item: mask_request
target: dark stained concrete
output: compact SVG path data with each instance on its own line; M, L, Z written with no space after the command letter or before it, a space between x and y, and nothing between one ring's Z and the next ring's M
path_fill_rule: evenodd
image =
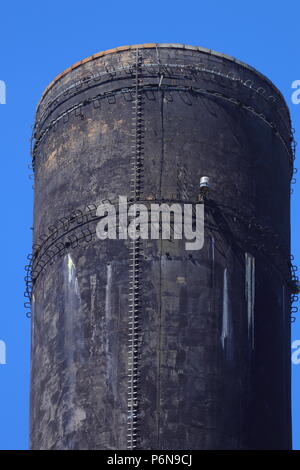
M139 256L139 326L137 342L137 394L136 447L143 449L287 449L291 448L289 283L291 142L289 114L282 97L269 81L251 69L226 57L191 48L159 45L139 48L139 88L141 109L141 200L198 201L200 176L210 176L211 187L206 204L205 246L201 251L185 251L184 241L144 240ZM135 99L136 47L100 56L85 62L60 77L48 90L37 109L34 153L35 182L31 381L31 448L36 449L126 449L128 428L128 330L130 258L129 240L100 241L95 237L96 218L94 209L104 198L115 202L120 194L130 198L133 124L131 119Z

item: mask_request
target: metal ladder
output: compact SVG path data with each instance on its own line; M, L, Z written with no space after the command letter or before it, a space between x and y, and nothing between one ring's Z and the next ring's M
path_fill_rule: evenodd
M128 330L128 382L127 413L127 449L132 450L138 447L138 422L139 400L138 393L139 371L139 347L140 339L139 318L141 306L140 298L141 278L141 257L142 243L140 239L135 240L130 240L129 267L129 307ZM135 94L133 102L132 129L131 183L131 195L130 199L131 203L136 203L140 200L141 192L143 165L143 118L142 111L143 97L140 89L141 79L141 63L142 59L139 55L138 49L136 49L135 75L133 79Z

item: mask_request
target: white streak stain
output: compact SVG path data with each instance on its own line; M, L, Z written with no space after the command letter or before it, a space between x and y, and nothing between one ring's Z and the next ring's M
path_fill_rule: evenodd
M222 324L221 341L223 349L224 350L225 350L227 343L229 335L229 326L230 328L229 321L230 321L229 316L229 305L228 284L228 272L227 268L224 269L223 282L223 311Z
M78 297L79 295L79 290L78 281L76 275L76 269L73 261L69 253L67 256L68 276L68 280L71 285L74 289Z
M80 352L80 345L76 337L76 328L78 329L81 311L81 299L75 265L70 254L65 257L64 275L65 289L64 288L65 298L64 324L65 332L65 352L68 371L67 375L68 381L68 391L66 395L66 404L68 409L74 410L66 424L66 428L67 432L73 432L78 426L78 421L76 413L76 409L77 409L75 401L76 393L76 379L77 365L74 359L74 354Z
M254 349L255 341L255 337L254 326L255 318L254 314L255 306L255 260L254 256L248 253L245 253L245 295L247 307L247 312L248 334L248 341L250 342L252 349Z
M91 311L94 312L95 308L96 291L97 281L97 277L96 275L92 275L90 276L90 280L91 298Z
M105 291L106 289L105 306L105 312L106 322L108 322L110 320L111 316L111 298L112 278L112 268L111 264L108 264L107 267L107 279L106 286Z
M113 371L112 354L110 350L109 343L109 327L112 317L112 303L111 299L112 287L112 265L108 263L107 268L107 278L105 290L106 293L105 298L105 351L107 360L106 377L108 382L111 382Z
M91 302L91 306L90 310L91 316L91 332L90 352L92 356L93 354L94 348L97 328L96 327L96 311L95 313L96 306L96 302L97 280L97 276L98 275L94 274L90 276L90 280Z

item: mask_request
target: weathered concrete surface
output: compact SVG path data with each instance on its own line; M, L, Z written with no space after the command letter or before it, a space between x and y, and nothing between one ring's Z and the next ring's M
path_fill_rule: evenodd
M290 124L288 111L278 91L259 74L228 59L196 50L161 46L141 49L140 88L142 96L143 185L141 199L197 201L200 176L211 176L211 189L206 206L205 246L201 251L186 252L183 241L144 240L142 244L139 307L138 416L137 447L144 449L289 449L291 444L290 401L290 337L287 257L290 249L289 190L290 171ZM34 158L35 180L34 236L35 244L33 301L31 375L31 447L35 449L123 449L127 447L128 330L130 250L128 240L99 241L95 236L95 220L72 213L105 199L116 200L120 194L130 196L134 90L136 49L128 49L89 60L64 75L47 91L37 111ZM52 239L45 241L43 234L53 233Z

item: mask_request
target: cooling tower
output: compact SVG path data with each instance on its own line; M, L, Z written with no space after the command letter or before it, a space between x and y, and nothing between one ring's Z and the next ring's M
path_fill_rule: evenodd
M289 449L291 444L290 373L290 184L293 171L293 150L289 112L281 94L269 80L254 69L228 56L202 48L175 44L146 44L118 48L96 54L74 65L61 74L47 87L37 108L32 153L34 172L34 244L30 266L32 279L30 292L32 320L31 373L31 449ZM203 204L205 213L204 246L197 250L186 249L185 240L177 240L172 234L166 239L97 238L96 228L100 218L97 208L100 204L116 204L120 196L127 197L129 203L160 204ZM209 190L201 200L199 183L202 177L209 177Z

